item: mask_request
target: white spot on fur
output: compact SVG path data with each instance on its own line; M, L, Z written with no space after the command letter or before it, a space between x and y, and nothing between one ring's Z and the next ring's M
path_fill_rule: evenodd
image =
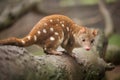
M37 39L36 35L34 35L34 41L38 40Z
M47 26L47 23L44 23L45 26Z
M50 18L50 22L53 22L52 18L51 20Z
M73 34L74 37L77 35Z
M41 34L41 32L39 31L36 32L39 34Z
M54 30L51 26L50 31L54 31Z
M46 46L44 49L45 50L47 50Z
M47 33L46 29L43 29L43 33Z
M51 36L50 39L52 41L56 40L55 39L55 38Z
M59 36L59 41L62 42L63 42L64 36L64 32L62 30L62 37Z
M43 48L45 51L47 50L46 45L44 45Z
M66 27L67 31L69 31L69 27Z
M59 33L57 32L55 32L55 35L59 35Z
M62 24L62 27L64 27L64 24Z
M30 34L27 38L28 38L29 41L31 38Z
M23 40L20 41L24 44L25 44L25 41Z

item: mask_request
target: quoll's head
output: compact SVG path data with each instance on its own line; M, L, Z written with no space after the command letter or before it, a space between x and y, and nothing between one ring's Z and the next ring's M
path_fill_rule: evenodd
M95 39L98 34L98 30L96 29L92 29L85 28L81 29L80 33L83 34L79 36L79 43L82 45L79 45L88 51L92 48L95 42Z

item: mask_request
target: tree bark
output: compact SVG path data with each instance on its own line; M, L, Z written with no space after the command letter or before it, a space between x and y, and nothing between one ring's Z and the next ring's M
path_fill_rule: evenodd
M73 53L74 57L72 57L69 55L64 53L63 55L50 55L34 56L24 49L25 48L13 46L7 45L1 45L0 48L0 80L101 80L104 76L106 70L111 69L114 67L110 64L108 64L101 58L100 58L98 53L102 50L104 50L103 48L99 48L99 50L95 51L96 48L93 48L95 49L88 52L80 48L77 48L73 50L74 54ZM100 44L103 44L103 41L101 40L98 40ZM102 38L104 40L105 39L101 37L98 39ZM102 47L104 47L103 45Z

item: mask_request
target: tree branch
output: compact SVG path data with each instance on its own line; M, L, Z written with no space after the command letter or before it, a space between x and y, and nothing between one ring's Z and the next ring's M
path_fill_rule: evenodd
M110 37L111 35L114 31L114 27L111 15L106 6L106 2L105 1L107 0L99 0L98 4L99 6L99 8L105 21L105 31L104 29L105 35L106 37Z

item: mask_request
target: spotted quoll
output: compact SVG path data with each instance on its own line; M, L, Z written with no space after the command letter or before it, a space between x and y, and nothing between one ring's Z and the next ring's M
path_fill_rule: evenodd
M38 22L33 28L29 34L23 38L19 39L14 37L3 40L0 40L0 44L3 45L14 45L23 47L33 45L31 44L36 44L42 47L45 53L54 54L61 54L63 53L59 52L55 50L59 47L57 46L62 46L66 51L68 53L72 53L72 50L77 47L82 47L86 49L86 50L90 50L93 45L95 37L97 36L98 31L95 29L90 29L86 27L80 26L75 23L69 18L67 16L61 15L52 15L45 17Z

